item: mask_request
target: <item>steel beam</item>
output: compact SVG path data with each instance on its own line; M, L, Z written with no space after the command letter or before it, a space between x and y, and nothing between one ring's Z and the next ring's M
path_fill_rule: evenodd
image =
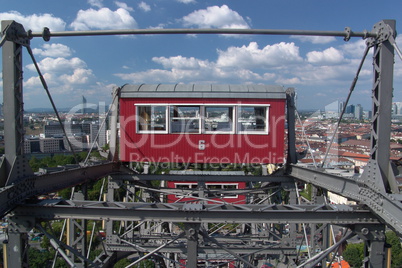
M390 151L391 114L393 91L393 76L394 54L394 47L389 38L395 39L396 35L396 24L394 20L386 20L378 23L373 27L373 31L378 31L380 38L371 38L366 42L374 46L373 67L374 79L372 93L372 111L373 115L372 120L370 161L367 165L371 166L371 170L365 170L362 177L367 180L374 179L379 190L388 193L399 193L389 161Z
M134 203L114 202L80 201L44 200L36 204L27 204L19 205L12 213L21 216L28 215L32 217L44 219L54 219L67 218L101 220L132 221L151 221L168 222L201 223L274 223L278 224L306 222L311 223L352 224L362 223L367 224L374 224L379 223L378 219L368 210L357 207L342 205L243 205L220 204L216 205L209 204L205 204L201 207L196 209L181 203L172 203L168 204L158 203Z
M200 223L185 223L184 225L187 242L186 250L185 254L187 255L187 264L186 262L187 267L197 267L198 253L198 238L200 226Z
M186 29L133 29L111 30L74 31L50 32L48 28L41 32L33 32L28 35L31 37L40 37L45 39L45 41L49 41L51 37L60 37L83 36L94 36L117 35L144 35L153 34L151 35L161 34L165 35L172 34L233 34L240 35L238 34L249 35L289 35L312 36L325 36L344 37L345 41L348 41L352 37L358 37L365 38L377 36L377 32L370 32L366 31L360 32L353 32L348 27L343 31L328 31L306 30L297 30L275 29L213 29L209 28L205 29L196 29L192 28Z
M287 164L296 164L298 159L297 160L296 147L295 124L295 115L296 111L295 96L295 92L294 88L288 88L286 91L286 95L287 113L286 112L288 128L287 126L288 132L288 147Z
M173 181L178 181L217 182L232 182L236 181L249 182L268 182L275 183L290 182L290 183L294 182L294 178L291 178L287 176L279 175L265 176L243 175L218 175L211 171L200 171L199 174L182 174L178 173L174 174L165 174L161 175L149 174L119 174L113 175L113 180L119 180L132 182L139 181L152 181L156 180Z
M85 167L59 172L33 177L27 178L12 185L4 187L0 189L0 215L4 216L8 212L14 208L18 204L29 198L39 195L54 192L83 183L98 179L116 171L116 163L107 163L105 164Z
M25 32L22 25L13 21L1 21L1 27L2 35L6 40L2 47L3 86L4 114L4 125L5 153L5 158L2 163L4 172L0 178L0 187L12 184L16 181L33 174L33 173L24 154L24 144L23 107L23 76L22 53L23 47L29 45L29 40L25 38L20 38L17 36Z
M251 245L245 244L247 245L232 246L234 245L226 245L225 247L233 252L237 254L262 254L275 255L284 254L290 256L296 256L297 252L296 247L277 247L266 245ZM187 250L186 245L183 241L178 241L177 243L163 248L158 252L164 253L168 253L185 254ZM227 254L227 251L222 249L222 248L210 246L198 245L198 254ZM111 251L129 252L133 251L133 247L129 245L119 244L107 244L107 249ZM138 243L145 251L143 252L149 252L160 246L160 244L142 243Z
M385 231L385 225L379 225L365 226L357 225L353 227L358 235L364 242L364 255L369 258L364 258L362 267L368 268L381 267L386 267L386 253L385 242L386 238Z
M385 193L378 189L374 188L372 184L368 185L365 183L370 183L358 177L348 178L334 175L323 172L321 169L310 169L297 166L292 166L291 176L295 178L322 188L366 205L391 228L401 235L402 235L402 205L400 195L394 195Z

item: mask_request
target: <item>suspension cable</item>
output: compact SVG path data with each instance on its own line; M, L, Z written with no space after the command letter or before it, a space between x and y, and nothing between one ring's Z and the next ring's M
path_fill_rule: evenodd
M57 110L54 102L49 90L45 79L40 70L36 60L33 54L33 52L30 46L26 46L26 47L31 58L38 73L41 82L47 94L54 111L57 117L59 123L68 143L76 163L78 164L78 158L72 145L68 137L62 121Z
M308 138L306 134L304 126L301 120L300 115L296 107L296 114L299 124L300 122L302 133L302 139L305 139L306 142L308 147L308 150L311 155L313 161L314 167L318 168L317 167L317 166L310 144L308 140Z
M98 130L96 137L95 137L93 142L91 146L89 151L88 152L86 159L84 161L84 166L86 165L89 159L91 153L99 137L101 131L104 126L109 115L112 109L113 105L110 105L110 106L106 114L104 119L101 124L101 125ZM115 94L113 98L112 103L113 104L117 96L117 94Z
M394 37L394 35L390 35L389 37L389 41L392 45L397 53L400 59L402 60L402 53L398 46Z
M338 130L341 121L346 110L347 105L350 99L352 93L356 85L361 70L365 60L369 51L370 47L369 45L366 45L366 47L361 60L357 71L350 88L349 93L346 100L341 113L338 120L333 134L331 138L331 140L327 148L321 167L324 167L326 161L329 153L336 134Z

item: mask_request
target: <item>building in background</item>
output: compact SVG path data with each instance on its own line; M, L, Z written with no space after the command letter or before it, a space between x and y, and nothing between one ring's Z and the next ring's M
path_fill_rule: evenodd
M363 107L359 104L358 103L355 107L354 116L355 114L355 119L360 120L364 119L363 118Z

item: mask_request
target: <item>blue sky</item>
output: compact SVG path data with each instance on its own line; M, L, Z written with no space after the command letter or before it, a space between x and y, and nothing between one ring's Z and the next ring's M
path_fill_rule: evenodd
M39 38L31 40L31 46L44 74L57 107L62 108L80 104L83 94L89 103L110 103L112 87L124 84L161 83L273 84L297 88L299 109L321 108L335 101L345 100L365 47L365 41L360 38L353 38L347 42L340 38L324 37L264 36L188 35L150 35L125 37L117 36L69 37L52 38L48 43ZM137 1L81 0L58 1L50 0L33 1L29 0L7 1L1 0L0 20L14 20L24 25L25 30L41 31L44 26L54 31L117 29L178 28L229 28L284 29L343 31L346 26L357 32L371 30L374 24L384 19L396 19L397 30L402 28L402 2L398 0L373 1L369 0L254 0L250 1L150 0ZM24 54L24 95L25 109L51 106L35 72L30 58ZM367 109L371 107L372 68L370 55L367 60L350 103L360 103ZM394 78L394 101L402 101L402 62L396 56ZM402 49L402 37L397 37L397 43Z

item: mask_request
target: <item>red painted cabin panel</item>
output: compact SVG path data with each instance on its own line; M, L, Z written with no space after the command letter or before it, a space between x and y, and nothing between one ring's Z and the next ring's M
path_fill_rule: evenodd
M133 162L208 163L283 163L284 152L285 98L223 98L211 98L177 97L173 98L161 97L154 93L131 98L129 94L120 98L120 160ZM167 118L159 125L155 123L158 116ZM182 124L183 133L174 129L175 124ZM220 124L225 124L229 125L223 131L217 130ZM248 92L244 92L235 96L247 96ZM191 92L185 92L184 96L191 96ZM148 130L151 123L154 124L152 130ZM146 128L141 132L142 123ZM185 117L186 112L192 116ZM178 92L174 92L173 96L177 96ZM223 110L226 114L218 114ZM166 113L162 115L165 108Z

